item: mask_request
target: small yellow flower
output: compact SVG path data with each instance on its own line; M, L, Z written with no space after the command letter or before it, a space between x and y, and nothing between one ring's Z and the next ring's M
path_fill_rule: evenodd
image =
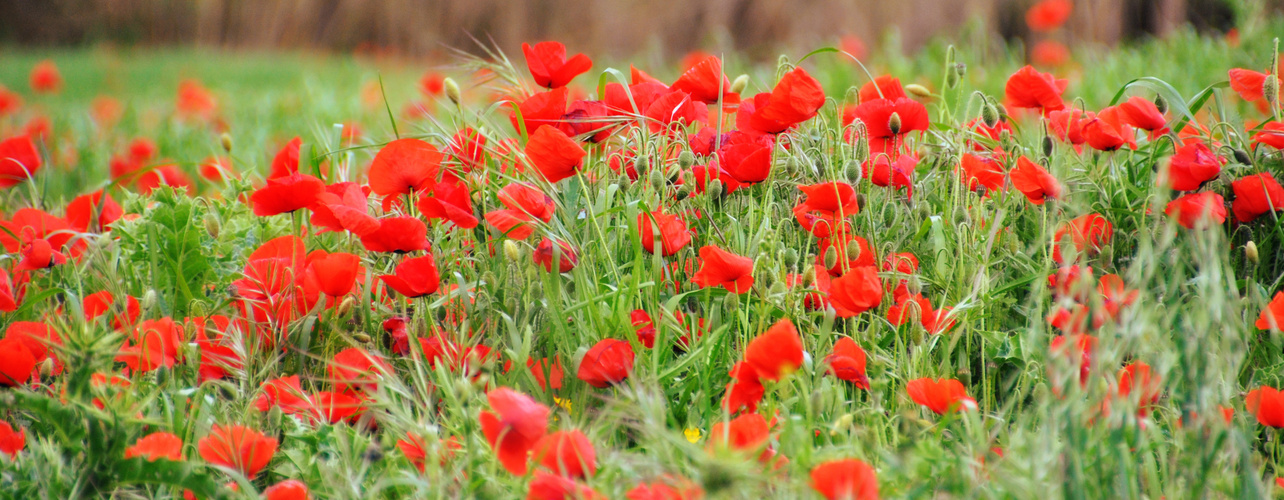
M554 396L554 400L557 405L565 408L568 414L573 413L572 403L569 399L565 399Z
M702 435L700 429L693 427L685 429L684 434L686 438L689 442L694 443L698 442Z

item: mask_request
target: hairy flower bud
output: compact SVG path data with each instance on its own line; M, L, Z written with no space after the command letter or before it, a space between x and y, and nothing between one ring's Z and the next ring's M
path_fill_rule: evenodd
M847 163L844 169L844 175L848 182L855 184L861 180L863 173L860 166L860 162L856 160L852 160Z
M749 75L745 74L742 74L733 81L729 90L734 93L738 94L742 92L746 89L749 82Z
M987 101L981 108L981 117L986 127L991 128L996 127L999 121L999 116L997 108Z
M823 258L825 267L828 268L832 268L838 264L839 255L838 254L838 249L834 246L830 246L826 251Z
M859 104L859 88L856 86L850 86L845 95L844 102L846 102L855 105Z
M1247 152L1241 149L1235 148L1233 151L1233 156L1236 162L1240 164L1247 165L1251 165L1252 163L1251 158Z
M512 240L505 240L503 243L503 249L505 257L511 262L520 262L522 255L522 250L519 244Z
M358 342L364 344L369 344L372 340L371 336L365 333L361 332L357 332L352 335L354 340Z
M683 150L678 157L678 164L683 170L690 168L695 162L695 155L691 151L687 150Z
M894 135L899 134L902 124L900 115L896 112L892 112L888 119L888 128L890 132Z
M920 99L930 99L932 96L931 92L924 86L917 84L909 84L904 86L904 90L912 97Z
M663 172L658 168L657 168L650 171L648 175L648 181L654 189L661 189L663 186L666 180Z
M1157 94L1154 99L1154 103L1158 111L1162 114L1167 113L1168 109L1168 101L1161 96Z
M1273 75L1270 75L1263 83L1263 95L1266 101L1270 103L1274 106L1277 102L1279 95L1279 79Z
M356 298L349 294L339 305L336 310L336 313L339 317L343 317L347 315L352 311L356 304Z
M1255 264L1259 263L1259 256L1257 247L1255 243L1250 239L1245 245L1244 249L1246 258L1248 259L1250 263Z
M207 213L203 219L203 222L208 234L213 238L217 239L219 237L221 224L220 223L217 216L211 213Z
M460 88L456 81L450 77L446 77L443 82L444 91L446 95L454 104L458 105L462 100L462 96Z
M709 181L706 188L706 192L710 198L717 198L721 196L723 192L723 184L720 179L714 179Z

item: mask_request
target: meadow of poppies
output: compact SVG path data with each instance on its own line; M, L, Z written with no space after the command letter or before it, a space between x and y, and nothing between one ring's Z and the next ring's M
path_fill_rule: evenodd
M182 49L0 50L0 356L0 496L15 498L791 498L1264 498L1284 488L1284 223L1284 126L1278 73L1280 20L1247 14L1235 34L1217 37L1186 32L1116 48L1075 47L1061 30L1071 2L1044 0L1025 15L1037 41L1028 50L975 35L935 43L918 55L862 54L853 40L756 64L725 53L694 53L673 64L607 61L554 41L532 41L509 55L492 48L439 65L333 56L225 54Z

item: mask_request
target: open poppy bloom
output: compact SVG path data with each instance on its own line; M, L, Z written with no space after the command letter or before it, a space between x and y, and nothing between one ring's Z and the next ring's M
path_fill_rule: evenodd
M310 398L301 388L299 375L292 375L271 380L264 382L261 387L261 393L254 403L255 409L261 412L267 412L273 407L278 407L286 414L294 415L313 411L313 405Z
M0 188L5 188L13 186L27 180L39 170L43 164L41 157L32 139L26 135L20 135L0 141Z
M318 195L314 204L309 208L312 212L310 222L321 229L317 233L348 231L360 237L378 230L381 222L368 214L368 196L357 183L343 182L326 186L324 192Z
M856 118L863 122L868 133L870 150L873 154L885 152L890 154L896 151L903 137L914 131L926 131L930 126L930 119L926 108L923 104L906 97L894 99L875 99L863 102L851 111L850 115L844 112L844 125L851 124Z
M1078 373L1078 380L1081 386L1086 386L1092 367L1092 363L1099 340L1094 336L1083 334L1073 334L1071 335L1061 335L1053 338L1050 343L1050 350L1053 354L1063 357L1069 361L1072 367L1077 367Z
M268 179L288 176L299 173L300 153L300 149L302 145L302 141L300 137L296 136L286 143L274 156L270 166Z
M408 138L391 141L377 153L369 168L369 185L372 192L382 196L408 195L413 192L427 189L437 182L442 170L440 164L445 155L434 146L421 140Z
M1050 74L1040 72L1028 65L1023 67L1008 78L1005 87L1005 94L1006 106L1010 108L1024 108L1037 109L1043 114L1063 109L1065 104L1061 96L1068 84L1068 80L1057 79Z
M8 422L0 421L0 453L4 453L12 459L16 458L17 454L25 447L26 441L25 431L19 428L16 431Z
M802 365L804 356L804 346L793 323L787 318L777 322L765 332L749 342L745 349L745 362L752 366L760 378L775 381L795 371Z
M525 475L528 469L528 457L533 448L545 435L551 410L527 396L505 387L501 387L487 392L487 400L492 410L483 410L478 417L485 436L504 468L514 475Z
M552 184L573 176L578 172L583 159L587 154L580 145L560 130L554 127L540 127L531 137L525 148L526 157L536 169Z
M580 363L576 376L595 388L605 388L621 382L627 378L633 369L635 356L631 344L625 341L607 338L600 341L587 351Z
M35 65L31 71L29 80L30 85L33 91L38 94L51 93L57 93L61 90L63 83L62 77L55 63L51 60L44 60Z
M712 425L709 433L708 448L712 450L723 449L752 453L762 450L758 455L759 462L765 464L774 464L775 468L783 466L787 461L768 446L771 424L762 415L755 413L745 413L727 422L718 422Z
M723 74L722 61L718 56L708 55L689 67L669 88L676 91L681 91L689 94L692 100L707 104L714 104L722 100L727 103L733 104L739 100L739 96L730 91L731 81ZM634 83L638 83L636 77Z
M849 382L859 388L869 390L868 378L866 374L866 353L852 338L844 336L835 343L831 354L825 357L824 361L827 365L827 372L842 380Z
M0 386L16 387L27 382L35 372L37 365L36 357L31 354L24 341L7 336L0 340Z
M165 432L156 432L139 439L135 444L127 448L125 452L125 458L143 457L148 461L155 461L159 459L164 459L172 461L183 461L182 448L183 444L181 438L173 434Z
M1048 199L1059 199L1061 194L1061 186L1058 180L1043 167L1031 161L1026 156L1020 156L1017 161L1017 166L1012 169L1009 174L1013 187L1022 192L1030 202L1036 205L1041 205Z
M817 184L797 186L807 197L793 209L795 217L803 228L819 238L826 238L831 236L834 230L846 222L846 217L858 214L860 207L854 188L850 184L843 182L829 182Z
M169 368L182 360L181 344L185 341L183 328L167 317L156 320L146 320L141 322L127 338L116 359L123 362L133 370L148 372L164 367Z
M52 375L59 375L64 367L58 357L56 348L63 347L62 337L50 326L42 322L20 321L15 321L6 329L4 338L17 340L27 349L37 366L48 359L53 361Z
M1228 75L1231 88L1242 98L1247 101L1264 101L1265 97L1263 91L1267 78L1272 77L1270 74L1239 68L1235 68L1228 71ZM1274 76L1279 84L1281 82L1278 76Z
M833 279L830 284L829 299L838 317L846 318L854 316L878 306L881 302L884 294L883 284L875 267L861 266L853 268L843 275Z
M360 258L356 255L340 252L321 255L314 259L309 259L309 265L322 292L332 297L339 297L347 294L353 289L360 269Z
M962 383L954 379L941 379L921 378L909 381L906 387L908 394L915 403L926 407L939 415L945 414L960 409L973 410L977 408L976 401L968 396Z
M357 391L374 392L377 388L378 382L382 377L395 371L382 356L357 347L349 347L334 355L333 360L327 367L327 371L337 391Z
M1263 309L1255 323L1256 328L1264 330L1284 330L1284 292L1277 292L1265 309Z
M699 500L705 497L704 490L686 478L675 478L666 476L649 483L642 482L627 492L625 498L629 500Z
M1241 222L1250 222L1263 215L1270 213L1284 210L1284 189L1274 178L1270 172L1246 176L1231 183L1234 198L1231 207L1236 219Z
M422 257L404 258L395 269L395 274L378 276L391 289L408 298L416 298L436 292L440 284L439 277L434 258L431 254Z
M345 420L352 421L365 409L362 398L349 393L333 391L321 391L312 396L313 407L315 414L310 416L314 421L333 425Z
M279 482L265 489L263 493L264 500L310 500L308 487L301 481L291 479Z
M913 184L915 170L918 164L918 156L914 154L902 154L894 159L889 154L878 154L861 164L862 176L869 179L874 185L896 189L904 189L909 197L913 196L914 188Z
M1113 236L1113 225L1103 216L1097 213L1091 213L1076 218L1061 227L1054 236L1053 259L1059 263L1063 262L1061 248L1063 237L1070 236L1070 242L1078 253L1094 254L1099 252L1103 246L1110 244Z
M1262 386L1248 392L1245 402L1247 410L1254 416L1261 425L1277 428L1284 428L1284 393L1270 386Z
M559 273L567 273L574 269L578 262L578 255L574 247L568 243L560 240L555 241L545 237L536 248L532 254L533 261L551 273L556 262Z
M278 444L276 439L268 437L257 431L241 425L226 425L215 424L209 435L198 442L197 448L201 457L212 464L235 470L251 479L271 461L277 449Z
M1140 96L1133 96L1116 107L1122 112L1124 122L1137 128L1157 134L1163 134L1169 131L1163 114L1152 101Z
M555 207L553 199L534 187L521 183L512 183L499 190L498 199L507 208L489 212L484 216L487 222L510 238L521 240L530 236L534 231L533 222L537 220L547 223L553 218Z
M1176 217L1180 224L1187 229L1193 229L1206 223L1214 225L1219 225L1225 222L1227 212L1224 199L1221 195L1213 192L1199 192L1185 195L1168 203L1165 210L1165 214L1172 217Z
M1102 110L1094 116L1089 116L1082 124L1082 133L1086 143L1094 149L1101 151L1114 151L1126 146L1136 149L1135 132L1134 127L1126 122L1124 113L1117 107L1110 107Z
M66 208L66 215L67 223L74 229L81 232L102 232L110 230L109 225L117 221L124 215L122 207L109 195L100 190L93 193L79 196L69 202Z
M733 414L743 409L748 412L755 412L765 393L765 389L757 372L748 362L742 361L733 366L729 373L733 380L726 386L722 404L725 410Z
M419 200L418 207L425 218L432 219L440 219L451 222L460 228L469 229L475 228L479 221L474 214L470 193L466 185L460 181L453 178L436 184L430 191L425 192Z
M733 293L739 294L747 292L753 286L753 260L747 257L740 256L726 251L714 245L709 245L701 248L699 252L702 264L700 268L692 278L692 282L704 288L720 286Z
M1033 32L1045 32L1052 31L1062 26L1068 19L1073 9L1073 4L1068 0L1040 0L1026 11L1026 23Z
M1168 183L1170 188L1177 191L1193 191L1198 189L1205 183L1218 177L1224 160L1215 154L1202 142L1192 142L1178 148L1176 154L1170 158L1168 168Z
M564 87L577 76L589 70L592 66L592 60L583 54L576 54L568 59L565 45L555 41L544 41L531 46L527 43L522 43L522 51L526 58L528 67L536 83L543 87L551 88Z
M968 153L964 153L960 162L959 171L960 178L967 186L970 191L984 191L987 195L993 191L1003 191L1006 186L1006 178L1005 173L999 163L992 158L984 157Z
M255 191L250 198L255 215L262 216L269 216L293 212L300 209L307 208L315 204L321 194L325 192L326 186L321 180L309 175L298 173L274 178L269 178L266 186Z
M865 83L859 88L858 92L859 102L865 102L877 99L885 99L894 101L901 98L908 98L900 79L891 75L881 75Z
M639 235L642 246L648 253L655 254L656 241L658 237L663 257L667 257L675 254L691 242L691 234L684 220L679 215L667 214L657 210L652 212L640 213L637 220Z
M361 242L364 248L373 252L386 252L405 253L419 251L431 251L431 245L427 239L427 228L423 221L414 217L391 217L378 220L379 227L374 231L361 235Z
M545 436L536 443L532 454L532 458L546 468L562 476L584 479L595 474L597 467L595 450L592 444L584 434L578 430L552 432Z
M1284 149L1284 123L1276 122L1273 122L1263 125L1260 131L1252 136L1252 141L1255 143L1268 146L1277 149Z
M537 131L546 126L558 126L567 110L569 90L563 86L552 90L533 94L519 103L513 103L517 108L510 116L510 120L514 128L520 133L524 131L526 137L530 137Z
M812 469L811 473L812 489L829 500L879 500L878 484L874 469L862 461L855 459L845 459L825 462Z
M760 94L751 101L743 103L737 113L737 126L743 130L769 134L778 134L814 117L825 101L824 91L819 82L800 66L783 75L770 94Z

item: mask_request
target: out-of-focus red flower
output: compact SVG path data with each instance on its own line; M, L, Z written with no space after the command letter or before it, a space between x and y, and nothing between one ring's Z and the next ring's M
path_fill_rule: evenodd
M977 409L976 401L968 396L962 383L954 379L943 379L921 378L909 381L906 387L908 393L914 402L930 409L939 415L945 414L959 409L972 410Z
M726 387L722 404L725 410L733 414L742 409L749 412L756 411L759 403L764 396L765 390L755 369L748 363L742 361L733 366L729 373L733 380Z
M587 437L579 430L553 432L545 436L536 443L532 454L532 458L546 468L559 475L575 478L587 478L596 473L597 466L595 449Z
M271 461L277 449L277 440L266 436L259 432L241 425L225 425L215 424L209 435L198 442L198 452L203 459L215 465L236 470L252 479Z
M843 182L829 182L811 185L798 185L799 190L807 197L792 209L795 217L801 226L818 238L828 238L837 230L845 230L846 218L859 213L859 203L854 189L850 184Z
M1224 161L1210 150L1203 142L1191 142L1178 148L1176 154L1170 158L1168 169L1168 184L1171 189L1178 191L1193 191L1198 189L1205 183L1216 178L1220 174L1222 165Z
M266 186L255 191L250 198L254 213L258 216L270 216L286 213L313 206L317 201L319 196L325 192L326 186L321 180L309 175L298 173L290 175L268 179Z
M802 364L804 356L804 346L793 323L787 318L777 322L765 332L752 340L745 348L744 359L753 368L760 378L775 381L797 370Z
M7 312L11 312L17 309L21 296L15 295L14 284L8 272L0 268L0 311Z
M1030 161L1025 155L1018 158L1017 165L1009 173L1013 187L1022 192L1030 202L1036 205L1041 205L1048 199L1060 199L1062 188L1058 180L1042 166Z
M194 118L208 121L213 119L217 112L217 101L213 94L199 82L195 80L183 80L179 85L176 102L176 110L179 116L187 118Z
M960 162L959 169L960 178L967 186L969 190L978 191L984 188L986 193L1005 190L1006 184L1006 178L1005 173L999 163L992 158L975 155L968 153L964 153Z
M22 99L20 95L0 85L0 119L19 110L22 106Z
M1232 210L1237 220L1245 223L1250 222L1262 215L1272 212L1284 210L1284 188L1276 181L1271 173L1263 173L1246 176L1231 183L1232 190L1235 196L1232 205Z
M774 461L778 466L782 464L781 457L777 457L775 451L767 447L770 436L771 424L761 415L757 413L745 413L727 422L718 422L712 425L708 439L708 448L713 449L723 448L743 452L755 452L762 450L758 457L760 462L767 463Z
M141 457L149 461L155 461L159 459L164 459L172 461L183 461L182 450L183 442L178 436L165 432L156 432L139 439L134 445L126 448L124 457L127 459L137 457Z
M627 378L633 369L635 356L631 344L625 341L607 338L600 341L588 350L580 364L577 373L577 377L592 386L598 388L605 388L621 382Z
M1094 254L1100 251L1103 246L1110 244L1113 236L1113 225L1103 216L1097 213L1091 213L1076 218L1061 227L1054 236L1054 260L1059 263L1063 262L1061 247L1063 238L1069 235L1070 241L1077 252L1081 254Z
M699 500L704 498L704 492L700 487L689 480L681 478L666 477L647 483L640 483L626 493L626 500Z
M263 491L264 500L309 500L311 497L307 486L301 481L291 479L282 481L271 486Z
M37 366L47 359L52 359L54 364L51 375L57 375L62 372L63 366L57 355L56 347L61 347L63 343L61 336L50 326L42 322L20 321L14 321L5 331L5 339L13 339L20 342L27 349Z
M1095 336L1083 334L1073 334L1054 337L1050 343L1050 350L1053 354L1067 358L1073 367L1077 367L1079 374L1078 379L1082 387L1086 386L1092 367L1092 360L1095 356L1098 340Z
M525 475L528 469L528 457L533 448L546 433L550 409L527 396L505 387L501 387L487 392L487 399L491 410L483 410L478 417L483 432L504 468L514 475Z
M1031 62L1035 65L1045 67L1059 67L1068 63L1071 58L1070 50L1063 44L1054 40L1040 40L1031 47Z
M850 269L847 273L832 280L830 284L829 299L836 312L837 316L844 318L852 317L877 306L881 303L884 292L883 284L874 267L862 266Z
M4 453L12 459L16 458L17 454L25 447L26 441L25 431L20 428L15 430L8 422L0 421L0 453Z
M825 462L812 469L811 474L812 489L829 500L879 500L878 483L874 469L862 461L855 459L845 459Z
M531 136L540 129L546 126L556 126L561 120L567 109L569 91L564 86L549 91L533 94L519 103L514 103L518 107L510 116L510 120L514 128L520 133L524 130L527 137Z
M1278 149L1284 149L1284 123L1276 122L1273 122L1263 125L1260 131L1252 136L1252 141L1258 144L1266 145Z
M685 92L690 95L692 100L708 104L715 104L720 100L733 104L739 100L739 96L730 91L731 82L723 73L721 58L709 54L688 67L684 73L671 85L669 89Z
M1256 328L1264 330L1284 330L1284 292L1277 292L1276 294L1268 304L1261 312L1255 324Z
M1284 393L1270 386L1262 386L1248 392L1245 402L1247 410L1254 416L1261 425L1277 428L1284 428Z
M100 190L89 194L79 196L69 202L66 208L66 219L71 228L81 232L103 232L109 230L108 226L118 220L124 215L122 207L109 195Z
M20 135L0 141L0 188L5 188L13 186L27 180L43 166L43 162L35 144L28 135Z
M422 95L426 97L434 97L443 95L445 88L445 76L435 71L427 71L421 77L419 83L419 89Z
M412 217L403 216L379 219L379 228L360 236L363 247L372 252L386 252L405 253L419 251L431 251L431 245L427 239L427 228L422 220Z
M37 363L35 358L26 347L25 342L16 338L7 337L0 340L0 386L16 387L27 382L35 371Z
M1060 27L1067 21L1073 10L1073 4L1068 0L1040 0L1026 11L1026 23L1033 32L1045 32L1052 31Z
M1167 133L1168 129L1165 117L1158 109L1155 103L1140 96L1133 96L1116 107L1122 112L1124 122L1137 128L1157 134Z
M1263 90L1266 79L1273 76L1269 74L1241 68L1235 68L1228 71L1228 75L1231 88L1242 98L1247 101L1264 101L1265 97L1263 93ZM1279 84L1281 81L1277 75L1274 76Z
M532 358L528 358L527 365L533 376L542 389L547 390L560 390L563 385L564 372L560 360L560 356L554 356L551 364L547 358L537 360Z
M930 126L930 119L926 108L923 104L906 97L900 97L895 99L874 99L863 102L848 112L844 112L843 123L847 125L858 119L865 124L868 133L870 148L873 154L886 152L890 154L894 153L903 137L914 131L926 131Z
M704 288L720 286L733 293L739 294L747 292L753 286L753 259L737 255L713 245L709 245L701 248L699 252L702 264L700 268L692 278L692 282Z
M180 347L185 340L183 328L167 317L156 320L146 320L141 322L127 338L116 359L123 362L132 370L147 372L163 367L169 368L183 359Z
M82 307L87 321L92 321L113 309L118 312L111 318L112 329L119 329L134 325L141 314L141 308L137 299L131 296L125 295L125 305L115 307L116 299L112 292L106 290L87 295L82 300Z
M574 269L578 262L578 254L573 246L564 241L544 238L532 253L532 260L547 271L552 272L555 261L559 273L567 273Z
M1227 214L1224 198L1219 194L1212 192L1199 192L1185 195L1168 203L1165 210L1165 214L1177 218L1180 224L1188 229L1194 229L1205 222L1215 225L1219 225L1225 222Z
M1131 398L1135 392L1139 407L1139 415L1143 416L1148 412L1148 408L1158 402L1162 386L1161 380L1158 375L1153 373L1151 367L1143 362L1134 362L1121 369L1118 375L1118 393L1120 397Z
M843 336L834 344L831 354L825 357L824 361L827 366L826 371L841 380L849 382L859 388L869 390L868 378L866 374L866 353L852 338Z
M570 478L542 471L535 473L534 479L530 482L526 500L602 500L606 498L587 485L579 483Z
M485 167L487 138L479 132L470 127L465 127L452 136L448 149L451 155L464 167L466 172Z
M336 390L343 391L359 391L372 392L376 389L378 382L384 375L393 373L393 369L382 356L356 347L350 347L335 354L332 362L327 367L327 371Z
M593 66L590 58L583 54L576 54L568 59L565 45L559 42L551 41L544 41L532 46L526 43L522 43L522 50L526 58L529 69L536 83L543 87L551 88L564 87L577 76L589 70Z
M1045 115L1049 112L1063 109L1065 105L1060 95L1065 91L1068 81L1063 79L1057 79L1050 74L1040 72L1028 65L1020 69L1008 78L1005 88L1005 99L1007 108L1024 108L1037 109Z
M30 73L29 83L34 92L40 94L55 94L61 91L63 84L63 79L55 63L51 60L43 60L33 67Z

